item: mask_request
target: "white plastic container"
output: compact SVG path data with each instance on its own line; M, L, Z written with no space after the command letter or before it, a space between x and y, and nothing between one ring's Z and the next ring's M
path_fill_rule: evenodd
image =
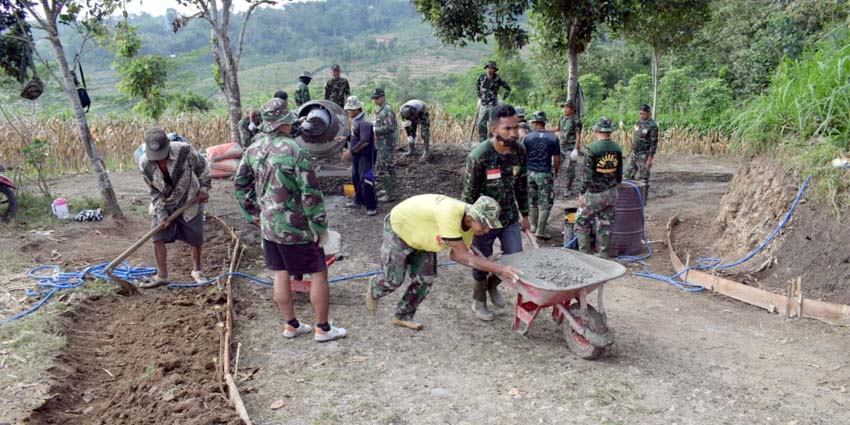
M62 198L58 198L52 202L52 211L55 216L60 219L66 219L70 216L68 207L68 203L66 199Z

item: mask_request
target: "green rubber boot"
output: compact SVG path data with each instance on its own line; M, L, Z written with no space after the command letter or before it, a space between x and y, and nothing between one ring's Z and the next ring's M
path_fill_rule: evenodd
M495 307L499 308L503 308L506 304L505 300L498 290L498 286L501 282L501 279L497 276L493 274L489 274L487 281L487 291L490 297L491 304Z
M424 162L429 160L427 159L430 159L430 154L429 143L427 142L423 142L423 153L420 160Z
M547 208L548 209L542 209L540 210L537 224L535 232L535 236L541 239L547 240L551 240L551 235L546 232L546 228L551 210Z
M495 315L487 308L487 303L486 299L487 295L487 280L476 280L474 285L472 309L477 319L484 321L491 321L495 319Z
M538 217L539 211L538 209L534 207L530 207L529 210L530 229L532 233L536 232L536 231L538 224Z
M605 235L600 235L600 250L598 256L604 259L611 259L611 252L610 248L611 240L611 234Z
M590 236L589 234L580 234L582 233L578 234L577 233L579 251L586 254L590 254L591 249Z

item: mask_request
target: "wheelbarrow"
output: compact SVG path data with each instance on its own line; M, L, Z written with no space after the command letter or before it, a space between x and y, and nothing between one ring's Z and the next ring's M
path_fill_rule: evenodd
M329 267L335 263L344 259L344 257L340 254L341 248L341 238L340 234L334 231L329 231L329 239L324 248L326 265ZM299 293L309 293L311 286L311 280L305 280L303 275L293 275L290 283L291 291Z
M517 282L503 281L504 285L516 291L517 297L513 329L521 335L526 335L530 326L544 308L552 307L551 316L557 324L562 325L567 347L579 357L589 360L598 359L613 342L613 332L607 327L607 316L604 308L603 297L604 284L625 274L627 269L621 264L571 250L553 247L536 249L501 256L495 262L521 269L524 273ZM597 302L595 307L589 304L589 295L597 291Z

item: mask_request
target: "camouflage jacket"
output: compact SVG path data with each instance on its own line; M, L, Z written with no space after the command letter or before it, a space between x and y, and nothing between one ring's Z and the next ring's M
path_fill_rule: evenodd
M243 117L238 123L240 135L240 143L243 149L249 147L251 144L255 135L261 131L259 129L260 125L255 124L256 128L253 132L250 128L251 121L249 117Z
M235 178L235 195L246 218L249 222L259 217L262 238L282 245L297 245L317 241L319 235L327 230L326 210L320 185L312 165L308 159L308 153L292 139L279 134L265 134L259 138L244 153Z
M639 120L635 127L635 136L632 150L635 153L641 153L648 154L648 156L654 156L658 145L658 137L659 129L657 123L652 119L646 120Z
M395 144L397 131L397 124L396 117L391 105L386 101L375 114L374 125L374 131L378 142L389 143L393 145Z
M324 99L332 101L342 107L343 107L346 99L350 94L350 87L347 79L341 77L337 79L329 79L326 84L324 94Z
M294 95L295 103L299 107L305 103L309 102L311 100L311 96L309 90L309 86L300 80L296 87L296 90Z
M498 102L498 92L500 86L505 90L503 97L504 100L511 94L511 86L501 78L498 74L492 79L488 77L486 73L479 75L476 86L478 96L481 101L481 106L495 106Z
M522 143L517 143L516 147L508 154L502 155L495 150L492 139L481 143L469 153L467 160L463 192L461 200L472 205L480 196L485 195L494 198L499 204L501 209L499 219L504 227L519 222L520 216L527 216L529 207L528 196L528 182L527 153Z
M149 211L150 216L157 222L164 220L174 211L197 196L199 192L209 193L212 184L210 171L206 161L202 155L189 144L181 142L170 142L170 154L167 159L168 178L164 175L155 162L149 162L145 154L140 158L139 167L145 182L149 186L151 200ZM185 210L182 216L186 222L190 221L200 213L201 206L197 204Z
M579 117L574 114L573 116L569 117L562 115L559 122L559 130L562 147L570 150L574 149L578 135L582 130L583 126ZM569 156L569 152L562 152L564 154Z
M588 145L585 151L584 162L585 169L582 178L580 193L598 193L616 186L622 181L623 168L622 151L618 144L612 140L608 139L598 140Z

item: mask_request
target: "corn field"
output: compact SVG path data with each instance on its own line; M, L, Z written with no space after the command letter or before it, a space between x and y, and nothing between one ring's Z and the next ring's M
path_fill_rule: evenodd
M90 162L79 139L76 121L72 119L48 118L37 117L30 119L17 119L16 125L22 136L6 122L0 123L0 161L9 168L26 169L26 162L21 153L26 140L42 139L49 142L48 161L48 174L55 175L90 171ZM99 150L108 168L114 171L121 171L133 168L133 153L142 144L145 130L154 124L137 118L94 118L89 124ZM178 132L199 149L228 142L230 137L227 117L196 114L185 114L178 117L164 118L158 124L168 132ZM701 133L673 128L663 132L660 143L659 152L663 154L711 155L720 156L727 154L730 143L730 138L717 132ZM479 137L473 117L458 119L437 108L432 114L431 140L435 144L464 144ZM616 131L613 137L627 152L630 148L633 132ZM588 129L583 136L583 141L593 140L593 135Z

